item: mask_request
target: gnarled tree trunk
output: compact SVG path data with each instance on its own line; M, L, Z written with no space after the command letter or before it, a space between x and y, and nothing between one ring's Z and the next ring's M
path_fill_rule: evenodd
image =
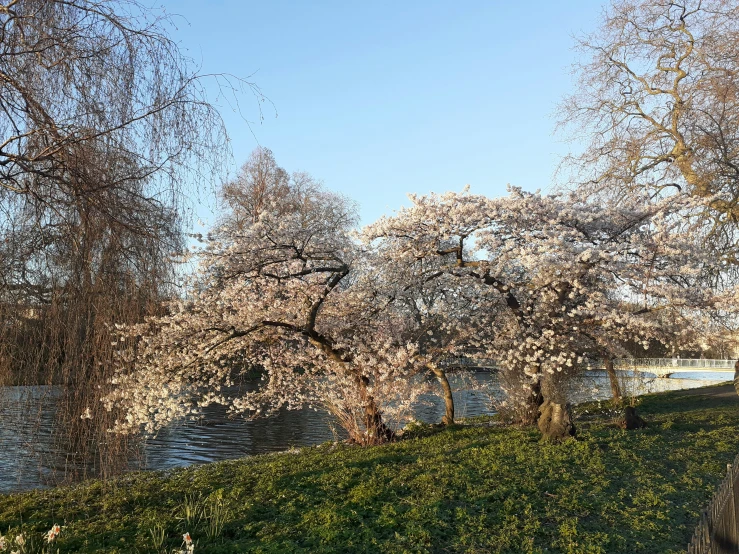
M739 360L736 361L734 368L735 370L733 383L734 382L735 391L739 394Z
M445 414L442 419L442 425L450 425L454 423L454 402L451 388L448 380L445 371L435 365L431 365L430 368L440 383L442 388L445 405Z
M576 429L572 420L571 404L567 403L555 403L546 399L539 409L540 415L538 422L538 427L542 434L544 439L554 442L558 442L576 435Z
M364 415L365 437L352 437L355 441L365 445L373 445L386 443L395 439L395 433L382 421L382 414L377 405L373 396L368 392L369 379L365 376L360 376L358 380L360 396L364 405Z
M548 377L542 385L542 393L544 401L539 408L539 416L537 424L545 440L557 442L576 436L576 429L572 420L572 414L571 405L566 401L565 383L559 373Z
M513 367L509 369L501 370L498 375L500 385L506 396L506 402L502 403L499 408L500 415L507 421L515 424L526 425L534 425L538 418L538 410L543 401L541 389L541 374L530 375L525 374L522 367Z
M521 422L528 425L535 423L538 419L540 410L544 402L544 398L542 392L541 380L537 380L535 383L530 385L530 393L525 408L524 421Z

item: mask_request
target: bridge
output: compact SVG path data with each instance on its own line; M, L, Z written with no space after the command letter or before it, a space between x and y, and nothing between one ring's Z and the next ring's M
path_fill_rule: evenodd
M659 377L669 377L677 373L726 373L728 380L734 372L735 359L692 359L670 358L624 358L614 360L614 368L618 371L634 371L653 374ZM446 369L482 369L492 371L496 371L500 369L494 359L477 356L472 352L470 355L453 357L444 360L439 364ZM606 367L601 359L587 363L586 370L602 370Z
M624 371L636 371L655 374L660 377L668 377L677 373L726 373L729 380L734 373L735 359L692 359L670 358L634 358L632 359L622 359L614 360L614 369ZM602 362L599 366L592 369L604 369Z

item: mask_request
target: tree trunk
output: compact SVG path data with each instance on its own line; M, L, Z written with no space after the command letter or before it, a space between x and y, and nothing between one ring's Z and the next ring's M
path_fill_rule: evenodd
M539 416L539 412L544 402L543 394L542 393L541 381L540 379L530 386L530 394L526 404L522 422L523 424L528 425L535 423Z
M382 444L394 440L396 434L382 421L382 415L375 402L373 397L366 388L369 384L369 380L365 375L358 378L360 390L360 395L365 405L364 424L366 433L362 441L356 441L366 445L373 445Z
M365 407L365 425L367 433L367 437L366 444L382 444L394 440L395 434L392 430L384 424L381 413L377 410L376 406L373 402Z
M735 371L734 376L734 381L733 379L735 390L739 395L739 361L738 359L734 366Z
M625 409L624 419L620 423L620 427L627 430L632 430L639 429L647 427L647 423L636 413L636 409L632 406L627 406Z
M442 425L449 425L454 424L454 402L451 388L448 380L446 376L445 371L432 364L431 369L441 385L443 392L443 396L445 404L445 414L442 419Z
M557 442L576 436L576 429L572 421L572 415L570 403L563 404L555 403L546 399L539 409L540 415L538 422L538 427L542 434L544 439L553 442Z
M620 403L622 399L622 396L620 387L614 367L612 358L605 358L605 368L609 379L613 400L618 403Z
M544 440L558 442L576 436L576 429L572 420L571 406L567 401L567 395L566 390L567 384L565 376L558 374L547 375L541 383L541 392L544 400L539 409L538 427L543 436Z

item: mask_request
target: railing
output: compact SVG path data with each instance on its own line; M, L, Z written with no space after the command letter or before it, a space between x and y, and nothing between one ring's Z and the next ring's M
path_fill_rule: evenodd
M619 369L650 368L669 368L722 369L734 369L735 359L691 359L669 358L623 358L614 360L614 368ZM447 358L441 361L440 365L447 368L460 367L478 367L495 369L498 367L494 359L475 356L476 352L472 351L468 354ZM604 369L606 364L601 360L593 360L584 365L588 369Z
M689 368L701 368L734 369L735 360L721 359L692 359L670 358L626 358L613 361L616 368L624 367L666 367Z
M700 522L696 528L687 550L688 554L726 554L739 552L739 454L727 468L727 474L715 493L707 509L703 511Z

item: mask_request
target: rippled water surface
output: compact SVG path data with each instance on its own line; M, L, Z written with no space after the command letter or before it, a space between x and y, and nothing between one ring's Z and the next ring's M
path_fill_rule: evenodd
M309 446L343 438L341 431L327 414L310 410L284 411L273 417L255 420L229 419L223 407L209 407L201 422L171 425L130 453L127 462L128 469L162 469L236 458L247 455L286 450L292 447ZM8 492L52 485L71 473L70 469L75 456L53 439L56 432L55 403L60 391L53 387L0 387L0 491ZM631 387L636 394L701 386L727 380L726 374L701 373L682 374L680 379L623 379L626 387ZM451 380L455 393L456 417L465 417L494 413L488 394L480 390L470 390L468 381L453 375ZM589 372L573 387L572 396L575 401L610 398L608 380L602 372ZM443 414L443 400L433 395L425 398L423 403L415 408L414 417L424 422L438 422ZM493 392L497 389L495 374L480 372L471 377L477 386L483 385ZM86 468L78 460L74 462L77 475L94 475L98 469L91 460Z

